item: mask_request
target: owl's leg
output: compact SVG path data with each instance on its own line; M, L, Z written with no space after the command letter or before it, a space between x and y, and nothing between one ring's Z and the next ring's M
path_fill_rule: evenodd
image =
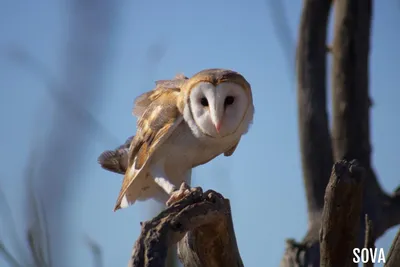
M174 191L171 195L169 199L166 203L167 206L171 206L174 203L184 198L188 195L190 194L190 187L184 182L183 182L178 190Z
M189 185L191 184L191 175L192 171L191 169L187 171L184 176L184 181L181 185L180 188L172 193L169 199L166 203L167 206L169 206L185 197L190 194L190 189Z
M189 186L186 184L191 182L191 170L185 173L182 181L183 183L178 190L168 177L165 172L164 165L164 161L162 160L150 168L150 173L153 177L155 183L161 187L170 197L166 203L167 206L169 206L173 203L180 200L190 193Z
M164 167L163 161L157 163L150 167L150 173L153 178L155 183L161 187L168 195L171 195L176 189L175 185L169 180L165 172Z

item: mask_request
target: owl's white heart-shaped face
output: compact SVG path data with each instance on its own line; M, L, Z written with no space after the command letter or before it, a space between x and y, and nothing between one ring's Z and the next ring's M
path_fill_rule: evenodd
M228 136L236 132L243 123L249 124L251 122L246 120L246 116L245 116L251 101L243 88L239 84L231 82L224 82L214 85L208 82L199 82L191 90L189 98L189 102L194 122L200 129L202 133L215 138L220 138Z

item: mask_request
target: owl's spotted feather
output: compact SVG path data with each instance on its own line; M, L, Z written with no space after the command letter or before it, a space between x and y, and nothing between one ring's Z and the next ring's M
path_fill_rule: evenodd
M121 203L124 197L126 197L128 204L133 204L137 197L132 194L126 195L127 191L130 186L136 186L132 185L139 176L137 175L151 158L154 152L165 140L182 121L182 117L176 105L177 98L180 92L173 88L160 87L146 95L149 100L150 98L149 104L142 114L138 121L136 134L132 141L129 152L128 159L128 165L130 169L125 175L118 199L115 208L115 210L120 208Z
M134 102L134 106L132 112L133 115L138 117L142 116L142 115L151 104L154 101L164 93L163 90L168 90L173 91L180 92L180 89L184 83L188 78L182 74L177 74L174 79L170 80L160 80L156 81L156 86L153 91L146 92L136 98Z

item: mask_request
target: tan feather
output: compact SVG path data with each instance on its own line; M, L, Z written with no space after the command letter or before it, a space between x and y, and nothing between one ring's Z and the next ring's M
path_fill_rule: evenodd
M169 90L180 91L180 89L188 78L182 74L177 74L174 79L170 80L160 80L156 81L156 87L152 91L146 92L136 98L134 102L134 108L133 106L132 114L137 117L140 117L151 103L163 93L163 90Z
M208 82L214 85L217 85L224 82L230 82L235 83L241 86L246 92L251 93L251 89L250 85L244 77L240 74L236 72L231 70L221 69L207 69L199 72L189 79L187 81L181 89L189 92L197 83L202 82Z
M175 88L169 89L164 88L161 90L154 90L148 93L147 98L150 102L148 106L144 111L137 124L137 132L131 143L129 154L129 167L125 174L120 193L118 197L114 211L119 209L121 204L122 199L126 193L128 188L132 188L135 192L129 196L129 201L134 202L139 196L141 187L138 185L132 184L139 181L135 180L149 161L154 152L170 135L177 126L182 122L183 118L176 105L177 98L180 93Z
M240 139L236 142L238 143L233 144L235 145L231 147L231 148L224 152L224 156L228 157L232 155L235 151L240 141Z

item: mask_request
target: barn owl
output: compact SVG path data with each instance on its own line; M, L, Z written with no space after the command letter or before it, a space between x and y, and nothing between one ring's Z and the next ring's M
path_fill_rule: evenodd
M103 168L114 172L124 174L121 190L117 199L114 211L130 206L136 202L152 198L168 205L177 201L189 193L187 189L179 186L184 182L190 185L192 168L206 163L220 155L231 156L236 149L243 135L247 133L253 120L254 108L251 87L245 78L240 74L231 70L221 69L206 69L189 78L178 74L173 80L163 80L156 82L156 88L139 96L135 100L132 114L138 118L136 135L130 138L122 145L113 151L105 151L99 156L98 161Z

